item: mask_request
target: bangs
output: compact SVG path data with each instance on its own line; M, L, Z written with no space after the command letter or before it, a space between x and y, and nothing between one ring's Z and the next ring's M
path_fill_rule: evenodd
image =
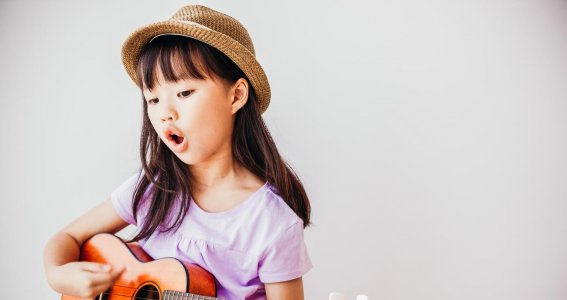
M169 82L175 82L184 79L203 80L209 78L214 79L211 75L210 71L211 67L208 63L200 42L187 37L170 35L164 35L156 38L144 47L141 52L137 67L137 83L140 88L153 89L155 85L159 83L158 74L160 70L164 79Z

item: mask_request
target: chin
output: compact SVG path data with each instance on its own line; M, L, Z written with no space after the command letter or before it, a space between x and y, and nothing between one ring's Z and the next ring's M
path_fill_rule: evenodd
M181 153L174 153L177 157L177 158L183 162L187 165L195 165L203 161L202 157L195 156L194 153L190 153L187 151L185 151Z
M191 158L186 155L176 155L178 158L180 160L186 164L189 165L193 165L195 163Z

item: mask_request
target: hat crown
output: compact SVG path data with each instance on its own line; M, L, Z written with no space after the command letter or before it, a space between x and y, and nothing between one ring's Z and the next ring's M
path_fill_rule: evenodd
M250 35L244 26L236 19L230 16L201 5L188 5L179 9L169 20L182 21L187 21L197 23L210 29L221 33L230 37L238 42L246 48L255 56L255 50Z

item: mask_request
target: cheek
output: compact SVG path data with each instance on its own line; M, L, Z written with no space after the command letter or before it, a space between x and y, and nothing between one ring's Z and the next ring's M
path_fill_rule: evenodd
M147 116L154 130L159 137L162 138L159 132L160 132L161 128L159 126L159 118L156 117L155 114L150 111L147 111Z
M187 123L195 138L199 139L199 143L213 146L222 143L225 139L230 137L232 127L230 122L232 121L230 114L226 114L226 111L223 111L209 107L209 109L202 111L198 114L190 114Z

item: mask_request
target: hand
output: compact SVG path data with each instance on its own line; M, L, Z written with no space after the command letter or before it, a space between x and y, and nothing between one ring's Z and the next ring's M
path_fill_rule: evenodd
M53 268L48 275L48 280L51 286L57 291L64 295L91 299L109 289L112 285L125 269L123 266L113 268L108 265L91 262L72 262Z

